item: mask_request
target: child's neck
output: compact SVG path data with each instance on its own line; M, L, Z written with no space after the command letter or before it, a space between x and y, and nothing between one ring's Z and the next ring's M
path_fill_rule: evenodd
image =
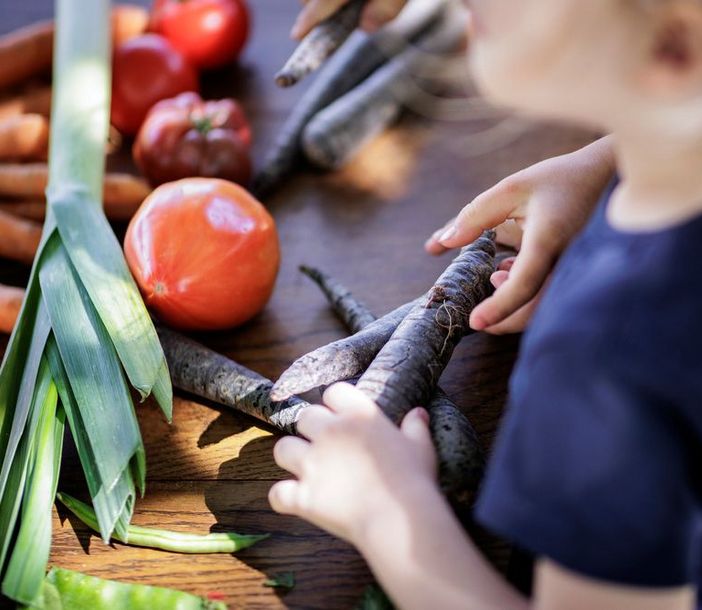
M616 229L646 231L662 229L685 221L702 213L702 138L697 142L675 140L671 138L667 140L649 140L617 134L615 140L617 163L622 182L614 194L607 213L609 221Z

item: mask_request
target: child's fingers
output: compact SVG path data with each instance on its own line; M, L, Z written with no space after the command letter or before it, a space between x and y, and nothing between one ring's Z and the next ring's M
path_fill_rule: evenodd
M297 423L297 433L312 441L318 438L328 427L334 420L334 415L329 409L323 406L315 405L308 407L302 411Z
M496 242L516 250L520 249L523 236L523 230L519 222L515 220L507 219L506 221L496 227Z
M430 238L425 243L424 247L426 252L432 255L439 255L448 251L449 249L442 245L439 240L446 230L454 224L456 219L454 218L449 221L441 228L434 232Z
M406 3L406 0L370 0L362 13L361 22L362 29L371 32L376 31L386 23L395 18L400 12Z
M322 21L326 19L339 10L339 9L350 0L308 0L299 15L291 31L292 38L299 40L303 38L317 25Z
M510 271L508 280L501 284L494 294L479 305L473 310L470 320L471 326L475 331L480 331L497 324L503 321L535 297L541 289L552 270L554 258L552 248L548 242L546 234L541 237L539 233L525 234L523 246Z
M523 332L526 328L533 315L538 303L538 297L525 305L503 321L484 330L487 334L499 335L519 333Z
M453 248L462 247L471 243L477 239L484 230L494 228L504 223L523 200L527 193L521 183L514 181L504 180L495 186L477 197L461 211L456 220L439 238L441 245L447 248Z
M498 270L491 275L490 279L491 283L495 289L499 289L499 287L507 281L509 277L509 270Z
M270 488L268 496L269 503L275 512L283 514L297 514L299 505L299 483L294 480L284 480L276 483Z
M324 392L323 399L324 403L333 411L340 414L352 412L371 415L377 412L378 408L373 401L362 392L350 384L341 382L332 385Z
M424 408L418 407L409 412L403 419L400 427L403 434L414 443L424 450L433 447L431 436L429 429L429 414Z
M308 442L300 438L289 436L281 439L275 444L273 452L274 459L277 465L286 470L297 477L301 476L303 460L310 447Z
M500 262L498 266L498 270L503 271L510 271L513 266L517 256L512 256L507 258L506 258Z

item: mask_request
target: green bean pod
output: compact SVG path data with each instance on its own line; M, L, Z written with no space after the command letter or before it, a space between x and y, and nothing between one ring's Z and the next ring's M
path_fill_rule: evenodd
M242 535L234 533L213 533L204 535L185 533L142 527L130 524L127 529L126 537L114 532L112 537L122 543L137 546L160 549L173 552L199 554L222 553L233 553L249 547L258 542L269 537L269 534L257 535ZM82 522L94 531L99 533L99 527L93 508L65 493L57 493L57 499Z
M42 596L31 608L38 610L212 610L227 610L227 606L224 602L210 600L188 593L176 590L139 584L133 584L104 579L61 568L53 567L45 578Z

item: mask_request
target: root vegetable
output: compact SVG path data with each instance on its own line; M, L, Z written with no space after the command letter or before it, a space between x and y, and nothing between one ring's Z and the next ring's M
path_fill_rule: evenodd
M430 416L430 430L437 453L440 487L456 506L469 506L483 475L485 463L485 458L476 433L470 422L453 401L439 388L427 406ZM302 271L316 282L322 290L334 311L350 332L358 332L367 325L366 320L374 320L375 316L342 284L332 277L316 269L303 266Z
M15 85L31 77L49 72L51 67L54 29L53 21L43 21L22 28L0 37L0 89Z
M302 265L300 270L317 284L323 292L337 316L350 332L355 333L374 322L376 318L365 305L359 302L345 286L332 277L315 268Z
M24 201L19 200L15 201L0 201L0 212L25 219L36 221L43 221L45 217L46 205L44 201Z
M406 104L416 95L417 85L412 75L426 62L428 54L441 54L456 48L465 35L465 26L460 17L452 11L447 11L446 16L418 38L417 44L407 48L386 64L380 67L363 82L322 110L310 120L303 133L302 144L307 159L320 168L333 170L342 167L362 146L397 120Z
M300 43L279 73L275 76L275 82L281 87L288 87L294 85L306 76L319 68L327 58L331 56L346 40L358 25L366 0L351 0L335 13L315 27Z
M365 327L355 334L317 349L296 360L280 377L274 386L270 396L275 400L283 400L297 393L303 392L339 381L352 379L363 373L390 338L395 330L409 312L417 305L425 301L426 296L400 307Z
M142 179L130 174L120 173L109 173L105 175L104 188L104 206L107 214L114 220L127 220L131 218L151 190L148 184ZM0 164L0 196L4 197L35 200L43 198L48 178L48 169L46 164L38 163L29 164Z
M0 332L10 334L13 329L21 307L22 301L24 297L24 291L20 288L0 284Z
M43 221L45 217L46 205L44 201L22 200L14 200L12 201L0 201L0 212L3 212L26 219L37 221ZM105 212L108 219L115 221L123 222L129 220L139 207L138 203L122 204L117 205L113 202L107 202L105 205Z
M437 387L439 379L455 348L462 337L470 331L469 318L472 309L489 294L489 279L494 270L495 245L493 231L486 233L469 246L463 249L437 281L424 300L409 312L359 380L357 386L375 401L392 421L399 423L407 412L418 405L426 405Z
M12 86L32 77L49 72L51 68L54 36L54 21L42 21L19 29L0 37L0 89ZM120 43L143 32L148 22L148 14L146 10L134 5L120 5L114 9L112 14L113 34L116 42Z
M112 10L112 37L113 45L117 46L130 39L144 33L147 29L149 22L149 14L147 10L140 6L132 4L121 4L116 6Z
M49 135L49 123L47 118L38 114L21 114L0 120L0 161L12 161L45 160L47 156Z
M28 220L15 217L9 214L0 212L0 257L10 258L28 264L32 263L40 241L42 229L40 224Z
M29 87L19 92L9 95L4 96L0 101L0 121L13 116L25 114L39 114L48 118L50 112L51 102L51 87L42 85Z
M308 403L294 396L278 402L271 400L270 393L273 383L264 377L196 342L161 326L158 331L167 361L174 386L195 395L233 408L265 422L287 433L295 434L297 418Z
M413 0L397 18L380 32L372 36L360 31L355 32L327 62L316 79L297 104L283 125L265 162L263 168L255 178L252 189L256 197L261 199L271 194L293 170L301 155L301 137L307 123L320 110L351 89L391 57L397 54L414 38L426 29L441 15L446 4L445 0L430 2L423 0Z

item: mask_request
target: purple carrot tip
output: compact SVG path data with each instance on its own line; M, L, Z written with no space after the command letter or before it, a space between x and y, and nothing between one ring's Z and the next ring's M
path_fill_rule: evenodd
M270 398L275 402L281 402L290 398L294 393L287 390L283 383L280 387L277 382L273 387L270 392Z
M296 84L299 80L295 75L290 72L284 70L275 75L275 82L279 87L283 88L287 88L292 86Z

